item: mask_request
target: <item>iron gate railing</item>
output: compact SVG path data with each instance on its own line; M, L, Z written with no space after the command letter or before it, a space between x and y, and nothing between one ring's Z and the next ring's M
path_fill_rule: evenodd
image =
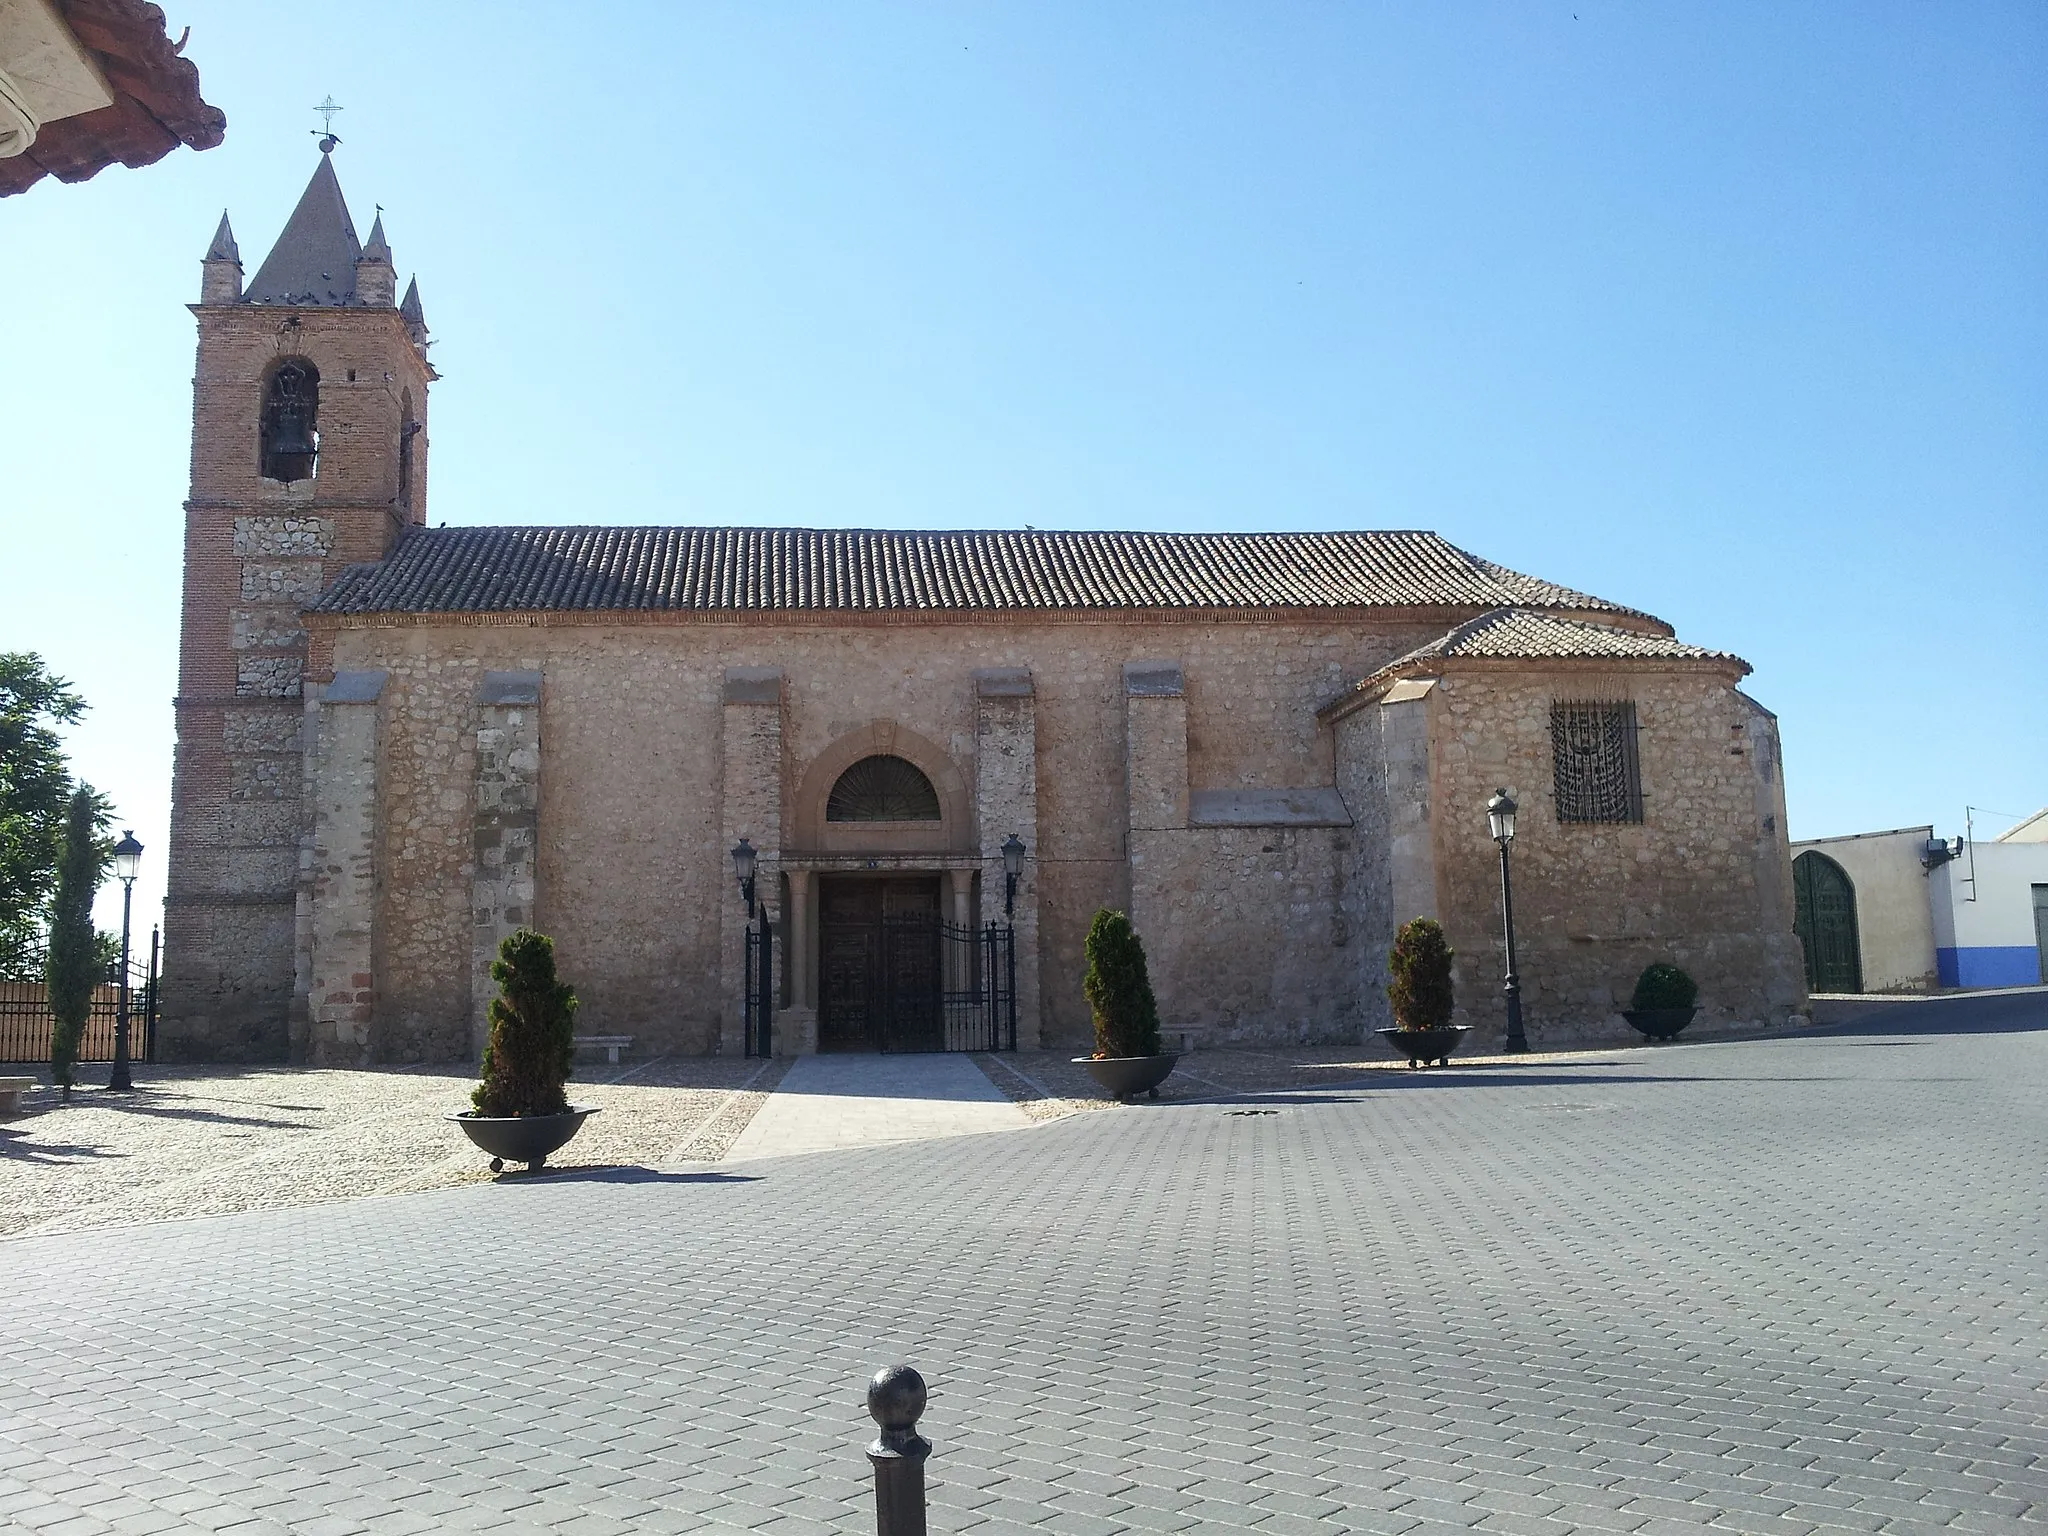
M9 969L17 979L0 982L0 1064L48 1064L51 1056L52 1017L49 1010L44 953L33 951L10 957ZM154 1060L159 993L159 934L152 929L147 953L130 955L130 1058L138 1063ZM108 978L94 988L77 1059L83 1063L103 1063L112 1061L120 998L117 960L112 964Z
M878 998L871 1004L875 1044L888 1053L1006 1051L1016 1050L1015 929L990 923L980 930L952 925L927 914L892 914L883 919Z
M760 923L750 923L746 931L744 1016L743 1027L744 1052L747 1057L770 1057L773 1053L772 1022L776 989L775 984L773 932L763 912Z

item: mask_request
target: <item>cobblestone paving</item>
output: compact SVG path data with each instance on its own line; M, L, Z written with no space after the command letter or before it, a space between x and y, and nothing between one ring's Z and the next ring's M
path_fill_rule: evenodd
M0 1123L0 1235L61 1231L326 1202L363 1195L412 1192L488 1180L486 1161L442 1115L466 1108L474 1076L450 1071L167 1068L138 1069L132 1096L79 1088L67 1106L48 1088L33 1096L29 1115ZM563 1167L660 1166L686 1148L700 1158L719 1158L772 1087L775 1070L759 1062L668 1059L636 1067L584 1066L571 1098L602 1107L555 1161Z
M1993 1008L1930 1004L1866 1030L1443 1072L1375 1071L1336 1081L1070 1115L1029 1129L667 1175L618 1169L1 1244L0 1521L36 1531L398 1533L434 1530L825 1533L869 1530L861 1379L879 1363L907 1357L932 1380L933 1531L1003 1536L1196 1530L1333 1533L1985 1532L2048 1532L2048 1361L2040 1184L2048 1143L2048 1019L2038 998Z

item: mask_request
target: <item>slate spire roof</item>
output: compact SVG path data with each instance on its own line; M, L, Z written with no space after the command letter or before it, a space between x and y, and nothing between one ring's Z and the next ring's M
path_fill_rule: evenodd
M410 280L398 312L411 330L415 341L422 340L428 331L419 295L416 275Z
M361 252L362 259L380 261L388 264L392 262L392 253L385 235L380 211L375 218L369 237Z
M1265 608L1347 610L1419 607L1489 610L1509 606L1593 613L1669 633L1648 615L1487 562L1428 532L1386 531L1291 534L1192 534L1037 531L908 531L771 528L557 526L415 529L384 561L346 568L313 609L336 614L582 611L813 612L918 612Z
M324 152L301 198L274 246L243 293L244 302L344 306L355 303L355 261L363 252L329 156Z
M232 232L227 212L224 209L221 221L203 259L209 261L227 261L240 262L239 250Z

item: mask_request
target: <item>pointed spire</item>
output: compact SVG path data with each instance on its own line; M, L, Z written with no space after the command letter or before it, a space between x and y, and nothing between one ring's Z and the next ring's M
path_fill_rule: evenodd
M374 222L369 240L356 260L356 301L365 307L390 308L395 296L395 275L390 248L384 234L380 210Z
M246 297L253 303L342 306L356 302L356 260L363 252L329 156L323 153L302 197L276 243L248 287Z
M225 209L220 223L203 259L201 301L203 305L234 304L242 298L242 270L239 253Z
M407 325L416 344L425 344L428 330L423 314L416 275L411 279L399 309L400 315Z
M232 232L227 211L224 210L218 227L204 259L208 261L229 261L240 263L239 251Z

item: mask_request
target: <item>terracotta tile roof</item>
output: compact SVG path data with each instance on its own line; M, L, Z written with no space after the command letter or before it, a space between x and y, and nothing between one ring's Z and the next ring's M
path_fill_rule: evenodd
M1333 708L1355 695L1375 690L1378 685L1404 672L1427 669L1425 664L1458 659L1539 659L1663 661L1675 660L1729 662L1747 673L1751 667L1735 654L1680 642L1667 634L1654 634L1517 607L1497 609L1464 622L1437 639L1398 658L1358 682L1328 708Z
M87 180L116 160L133 168L156 163L181 143L198 151L213 148L225 138L225 115L202 99L198 71L167 35L163 10L143 0L52 0L53 10L90 55L114 96L111 105L44 123L26 152L0 160L0 197L24 191L47 174L69 183Z
M1325 608L1516 605L1647 617L1601 599L1532 578L1473 556L1431 533L1407 531L1294 534L1179 534L1036 531L900 531L769 528L446 527L413 531L385 561L346 569L313 608L323 613L439 613L585 610L810 611L1071 610L1150 608Z

